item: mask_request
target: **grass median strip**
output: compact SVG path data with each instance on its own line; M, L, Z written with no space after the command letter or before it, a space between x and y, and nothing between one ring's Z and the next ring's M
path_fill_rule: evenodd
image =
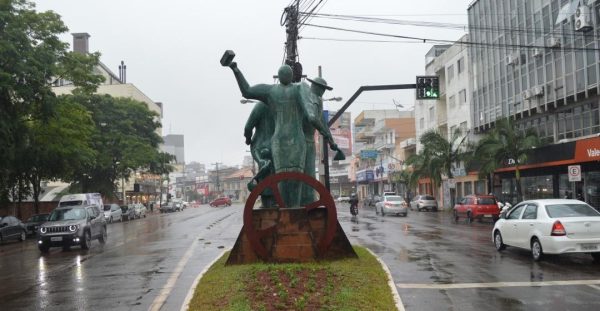
M300 264L267 264L261 263L246 265L224 266L229 253L224 254L206 273L199 282L189 306L189 310L333 310L397 310L388 283L387 276L375 257L362 247L353 246L359 258L342 260Z

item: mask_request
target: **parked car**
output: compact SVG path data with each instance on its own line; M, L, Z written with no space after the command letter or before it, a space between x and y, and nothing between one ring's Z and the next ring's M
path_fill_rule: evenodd
M121 221L126 220L130 221L131 220L135 219L135 208L133 204L128 204L130 205L122 205L121 208L122 212Z
M7 216L3 217L0 217L0 241L3 241L13 239L17 239L21 241L25 240L27 235L27 231L26 227L20 220L15 217L11 216Z
M39 229L38 244L39 250L44 253L48 252L50 247L55 247L62 246L65 250L72 246L80 245L82 249L90 249L92 239L97 239L103 245L107 239L107 234L106 221L99 207L95 205L78 205L58 207L52 211L48 217L48 221L41 225Z
M387 214L394 214L398 215L407 216L408 207L403 197L394 195L393 196L383 196L382 200L376 203L375 208L377 214L381 213L382 216L385 216Z
M492 219L494 222L498 219L500 214L500 210L493 195L467 195L454 205L454 217L455 221L458 221L460 217L465 217L467 221L472 222L476 218L480 220L486 218Z
M146 217L147 210L145 206L143 204L139 203L138 203L134 205L134 207L135 217L138 218Z
M383 192L382 196L395 196L398 195L394 192Z
M122 219L122 211L118 204L105 204L103 208L104 208L104 212L103 213L105 218L108 223L112 223L112 222L117 220L121 221Z
M220 197L222 198L218 198L210 202L209 205L212 207L217 207L222 205L225 206L230 206L232 203L230 198L226 197Z
M415 210L420 211L424 210L437 211L438 209L438 205L436 200L434 196L428 195L416 195L410 202L410 206L411 210Z
M40 225L47 221L48 215L50 214L37 214L32 216L25 222L25 223L27 234L28 235L35 235L37 232Z
M160 207L160 211L161 213L174 212L175 210L175 204L173 202L169 202L164 204Z
M174 205L174 210L177 211L182 211L183 209L183 203L181 202L175 202Z
M375 206L375 204L380 201L381 201L381 197L378 195L370 195L366 197L363 204L365 205L363 206Z
M499 252L510 246L531 250L532 260L539 261L546 254L581 253L590 253L595 261L600 261L600 213L589 205L579 200L567 199L541 199L521 202L507 212L503 212L494 226L492 237L495 247Z

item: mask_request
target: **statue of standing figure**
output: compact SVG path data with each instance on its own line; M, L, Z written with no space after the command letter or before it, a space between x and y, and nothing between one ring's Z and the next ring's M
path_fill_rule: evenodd
M323 105L322 96L326 90L332 90L332 87L327 84L326 80L320 77L316 77L315 79L306 79L311 82L310 88L307 84L302 83L303 88L303 92L311 93L312 99L307 109L312 110L314 115L322 116L323 112ZM305 137L307 151L306 156L304 173L312 177L315 177L315 162L316 152L314 135L316 130L312 123L307 119L305 118L303 125L303 129ZM302 190L302 195L301 204L304 205L315 201L315 194L314 189L305 186ZM320 118L320 121L323 125L325 131L327 132L327 136L332 137L329 129L323 118Z
M258 170L252 180L248 185L248 188L251 192L255 186L265 178L274 173L271 152L271 142L274 132L274 119L271 114L267 105L262 102L255 103L255 105L246 123L244 130L245 141L246 145L250 145L250 149L253 159L258 165ZM274 200L272 191L266 188L261 195L261 206L266 208L273 207Z
M302 85L292 83L293 74L291 68L287 65L281 66L278 72L279 84L261 84L250 86L235 62L231 61L234 56L233 52L227 51L222 59L222 65L231 67L243 97L261 101L266 104L274 120L274 130L272 138L270 152L273 162L275 173L284 172L305 172L306 156L307 151L303 124L305 120L314 126L325 138L332 150L338 150L333 138L321 120L321 115L314 110L307 108L315 102L314 94L302 91ZM286 207L296 207L300 206L302 194L302 184L297 181L284 181L278 187Z

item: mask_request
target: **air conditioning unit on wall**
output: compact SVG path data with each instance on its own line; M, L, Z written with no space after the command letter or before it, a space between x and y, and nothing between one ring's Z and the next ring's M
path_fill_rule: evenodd
M535 58L542 57L543 53L542 49L539 49L537 48L533 50L532 56Z
M544 87L542 86L537 86L533 88L532 89L532 96L543 96L544 94Z
M575 30L577 31L584 32L588 31L592 29L591 12L590 8L584 5L580 5L577 9L575 15Z
M525 101L525 99L530 99L532 96L532 91L530 90L526 90L522 92L522 97Z
M517 65L519 62L519 58L516 56L512 54L510 54L506 56L506 60L505 61L507 66L512 65Z

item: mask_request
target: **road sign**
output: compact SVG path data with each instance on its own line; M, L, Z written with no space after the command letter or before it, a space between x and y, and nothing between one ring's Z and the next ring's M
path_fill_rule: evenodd
M580 165L570 165L572 166L568 166L568 172L569 182L577 182L581 181L581 169Z

